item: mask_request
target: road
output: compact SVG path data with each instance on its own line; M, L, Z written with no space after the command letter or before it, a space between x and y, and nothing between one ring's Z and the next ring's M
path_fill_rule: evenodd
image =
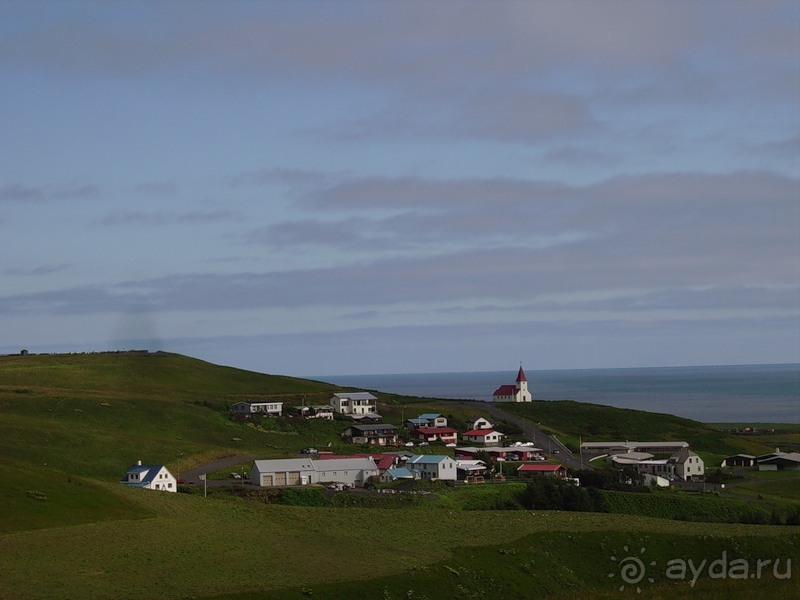
M179 479L185 481L190 484L201 485L202 483L201 475L254 460L259 457L255 455L241 455L222 458L212 462L181 473ZM206 484L211 487L220 486L230 486L240 480L211 480L209 479ZM249 477L249 472L245 475Z
M578 469L584 468L588 470L592 468L586 460L582 466L580 456L576 457L567 447L556 438L539 429L529 421L514 414L501 409L497 404L489 402L470 403L498 418L520 426L526 436L553 459L571 468Z

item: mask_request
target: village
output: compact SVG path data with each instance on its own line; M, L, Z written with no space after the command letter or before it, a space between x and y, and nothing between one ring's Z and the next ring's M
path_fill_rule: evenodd
M498 483L536 476L552 476L579 486L581 481L573 475L579 469L607 468L623 474L621 481L662 488L677 485L704 484L706 467L702 458L684 441L582 441L579 451L580 461L564 446L540 448L532 441L507 442L507 435L497 430L491 421L482 415L471 420L462 432L449 425L447 417L439 413L423 413L405 420L400 426L383 422L376 397L370 392L334 392L326 405L292 406L286 412L281 401L240 401L230 407L231 416L243 422L256 417L283 417L287 413L298 419L347 419L352 422L341 431L341 439L357 449L352 453L339 453L307 446L298 451L301 456L253 460L249 472L230 472L230 478L264 488L313 485L324 485L334 490L362 488L406 480L444 481L453 485L464 484ZM206 480L202 474L196 480L178 479L163 465L142 465L139 460L122 478L123 484L163 491L177 491L180 484L189 485ZM800 470L800 454L778 451L763 456L735 455L726 458L721 467L767 470ZM494 402L532 402L526 375L521 365L515 383L502 385L493 394Z

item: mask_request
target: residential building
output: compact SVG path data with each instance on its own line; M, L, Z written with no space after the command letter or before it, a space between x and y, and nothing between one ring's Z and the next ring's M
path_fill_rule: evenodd
M532 402L532 396L528 388L527 378L523 370L522 366L520 366L515 384L502 385L493 392L493 402Z
M483 417L477 417L472 423L471 429L477 430L486 429L493 429L493 424L489 420Z
M458 434L457 430L447 427L423 427L411 431L411 435L416 440L428 442L439 442L447 444L457 442Z
M334 420L334 408L329 405L313 405L309 406L296 407L296 409L301 416L306 419L317 419Z
M145 465L139 460L136 464L130 467L120 482L131 487L139 487L147 489L171 492L177 492L177 483L176 479L164 465Z
M371 445L388 446L397 445L398 441L397 430L395 426L390 424L374 424L360 425L349 426L342 434L343 439L351 441L355 444Z
M438 413L424 413L419 415L419 417L408 419L404 422L404 426L410 429L425 428L432 428L447 427L448 423L447 418Z
M472 442L481 443L486 445L493 444L501 444L504 437L503 434L492 429L474 429L464 432L462 435L462 439L466 442Z
M276 402L272 401L268 402L256 401L244 401L233 404L231 411L236 415L240 415L249 416L259 414L264 414L268 416L282 416L283 402Z
M455 481L457 477L456 461L452 457L444 455L413 455L405 462L405 467L417 475L414 475L419 478L433 480L450 480Z
M377 412L377 398L369 392L340 392L334 394L330 399L329 403L337 413L348 415L362 415Z

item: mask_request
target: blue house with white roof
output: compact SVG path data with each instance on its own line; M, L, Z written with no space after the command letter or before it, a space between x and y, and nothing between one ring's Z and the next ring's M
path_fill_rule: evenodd
M129 486L168 492L177 492L177 479L162 465L143 465L140 459L136 464L129 468L121 482L122 483Z

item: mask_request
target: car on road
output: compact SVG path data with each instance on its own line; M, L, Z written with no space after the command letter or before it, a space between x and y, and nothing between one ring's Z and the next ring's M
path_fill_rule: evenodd
M231 479L239 480L242 479L241 474L235 472L231 472L229 475Z
M302 455L303 454L317 454L318 450L314 448L310 447L306 448L304 448L300 451Z
M418 446L423 447L423 446L427 446L430 444L427 442L423 441L418 444Z

